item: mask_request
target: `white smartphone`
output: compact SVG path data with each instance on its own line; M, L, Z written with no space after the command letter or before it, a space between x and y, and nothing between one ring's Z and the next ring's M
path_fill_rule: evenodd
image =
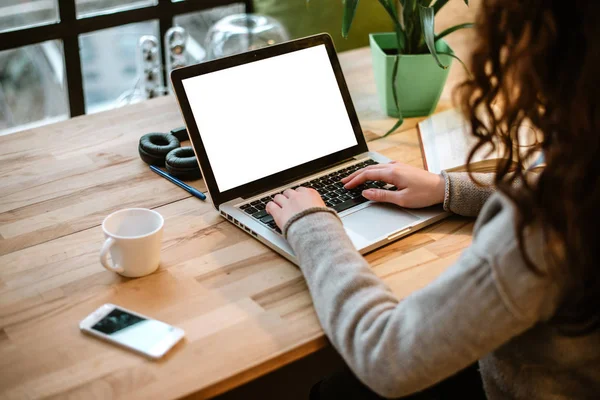
M105 304L84 319L80 324L80 329L84 332L105 340L135 351L153 359L157 359L161 357L179 341L185 336L183 330L112 304Z

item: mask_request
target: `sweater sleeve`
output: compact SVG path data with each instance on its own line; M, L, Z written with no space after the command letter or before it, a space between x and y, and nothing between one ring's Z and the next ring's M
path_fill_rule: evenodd
M513 214L491 203L485 216L480 216L473 245L463 253L459 260L428 286L399 301L385 284L372 271L364 259L355 250L338 218L329 213L316 211L296 220L288 229L288 239L298 258L309 288L319 320L330 341L359 379L378 394L388 397L401 397L424 389L452 375L531 327L538 321L552 315L555 305L548 280L530 271L522 261L511 230Z
M481 185L472 181L468 173L464 172L450 172L442 171L442 175L445 180L445 193L443 206L445 210L464 216L477 216L484 205L491 195L495 193L494 178L494 174L488 173L474 173L473 176Z

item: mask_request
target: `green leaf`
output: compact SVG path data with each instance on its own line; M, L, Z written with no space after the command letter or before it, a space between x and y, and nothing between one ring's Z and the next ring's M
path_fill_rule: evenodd
M405 6L402 10L402 18L404 29L406 36L406 54L415 54L417 43L420 37L420 25L418 13L419 1L417 0L407 0Z
M448 1L449 0L437 0L434 4L433 6L434 10L434 14L437 14L443 6L444 7ZM469 5L469 0L464 0L465 3L468 7Z
M404 121L404 120L401 115L398 120L391 129L387 131L382 137L382 138L387 136L392 133L402 125Z
M472 77L472 75L470 71L464 62L457 56L453 53L447 52L440 52L439 55L446 55L451 57L457 60L463 67L469 76L470 77Z
M475 24L471 23L465 23L457 25L456 25L447 29L440 33L436 35L435 36L435 40L436 42L440 39L458 30L468 28L473 28Z
M415 0L407 0L403 6L402 8L403 18L405 24L410 23L413 13L415 10L417 3Z
M342 37L347 38L354 18L355 16L358 3L359 0L344 0L343 20L342 27Z
M403 124L404 121L398 99L397 90L398 69L400 56L396 56L392 72L392 91L394 103L399 116L397 121L391 129L386 132L383 136L384 138L390 134Z
M434 14L437 14L440 10L448 1L449 0L437 0L432 7L434 11ZM467 1L469 0L464 0Z
M438 65L443 69L447 69L449 67L442 64L438 56L435 44L434 21L434 9L431 7L427 7L419 6L419 10L421 19L422 26L426 44Z
M398 48L398 53L403 53L406 47L406 36L404 31L400 23L396 9L394 4L390 4L387 0L379 0L379 2L393 21L397 40ZM390 0L391 3L395 0Z
M390 17L393 21L395 26L400 24L399 16L396 5L396 0L379 0L379 2L384 8Z
M395 25L399 25L399 23L398 16L396 15L394 10L395 8L386 1L388 0L378 0L379 2L386 12L390 17Z

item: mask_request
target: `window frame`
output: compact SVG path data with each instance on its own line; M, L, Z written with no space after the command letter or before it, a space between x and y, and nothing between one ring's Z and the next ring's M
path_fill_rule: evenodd
M75 0L57 0L58 14L58 22L0 32L0 51L8 50L52 40L62 40L63 45L66 79L68 93L70 117L85 115L85 106L81 60L79 49L79 36L87 33L134 23L158 19L161 45L161 57L163 68L163 79L167 82L166 59L166 47L163 42L167 30L172 27L175 16L208 9L235 4L244 4L246 13L253 13L253 0L188 0L173 2L169 0L157 0L155 4L110 13L87 16L77 18Z

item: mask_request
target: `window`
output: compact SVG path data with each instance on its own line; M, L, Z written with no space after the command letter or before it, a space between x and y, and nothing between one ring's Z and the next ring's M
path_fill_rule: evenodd
M252 12L252 0L59 0L1 0L0 5L0 134L113 107L127 102L127 92L135 89L137 75L136 52L137 42L142 35L150 34L159 38L163 71L165 56L162 41L165 33L175 22L190 30L190 36L201 44L201 33L207 29L205 24L225 12Z
M76 10L78 18L104 14L111 14L120 11L144 7L151 5L156 5L157 0L75 0L76 4Z
M84 101L86 114L107 110L119 106L127 104L135 89L138 74L137 65L137 48L140 37L144 35L159 36L159 24L157 20L148 21L130 24L83 34L79 38L79 42L83 80Z
M58 22L58 13L57 0L2 0L0 7L0 32L8 31L26 28Z
M0 132L7 133L61 120L67 119L69 114L64 67L63 50L62 42L54 40L0 52Z

